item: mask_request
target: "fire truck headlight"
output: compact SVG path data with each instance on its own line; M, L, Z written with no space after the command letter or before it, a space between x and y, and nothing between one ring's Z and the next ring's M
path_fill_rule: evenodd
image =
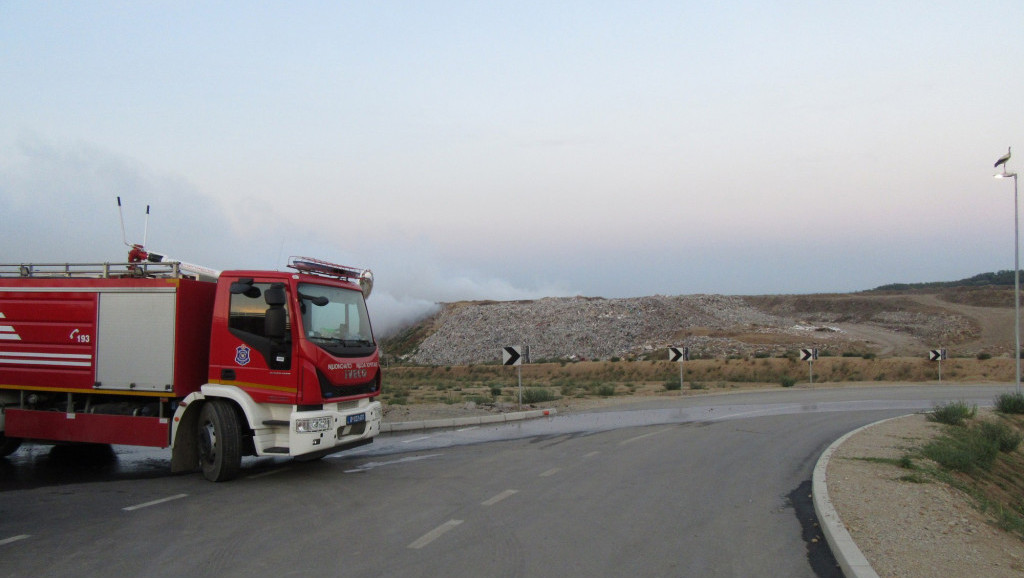
M307 418L297 419L295 422L295 431L298 433L311 433L329 430L332 424L332 419L329 417L317 417L315 418Z

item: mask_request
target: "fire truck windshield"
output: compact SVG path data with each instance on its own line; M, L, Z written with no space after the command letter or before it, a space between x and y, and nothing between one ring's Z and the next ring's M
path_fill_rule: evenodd
M362 293L358 291L307 283L298 286L303 331L305 336L324 350L336 356L363 356L371 354L375 346L373 335Z

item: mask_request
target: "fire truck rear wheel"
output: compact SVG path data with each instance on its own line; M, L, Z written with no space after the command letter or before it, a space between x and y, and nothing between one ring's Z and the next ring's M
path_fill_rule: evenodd
M21 438L8 438L0 431L0 457L5 457L10 455L16 451L21 445Z
M241 441L240 428L237 415L227 401L212 400L205 403L200 410L197 441L201 468L206 479L216 482L227 481L236 477L240 469L241 459Z

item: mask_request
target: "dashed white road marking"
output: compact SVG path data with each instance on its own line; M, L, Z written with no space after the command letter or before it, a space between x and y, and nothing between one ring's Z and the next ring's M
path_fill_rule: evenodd
M582 456L585 458L590 458L600 454L600 451L592 451Z
M140 504L123 508L123 511L132 511L156 505L183 498L188 496L188 494L179 494L177 495L171 496L164 498Z
M438 538L445 533L463 523L463 520L458 520L452 519L442 524L436 528L425 534L407 546L411 549L420 549L426 546Z
M619 442L618 446L623 446L633 442L637 441L658 435L664 433L673 429L674 428L664 428L662 429L633 437Z
M548 470L540 474L539 477L549 477L561 471L561 468L557 467Z
M406 444L424 440L429 439L433 436L422 436L420 437L419 437L407 440L404 440L400 443L404 443Z
M21 535L15 536L0 540L0 546L3 546L9 544L26 539L30 537L30 535L25 534Z
M458 432L461 432L473 430L479 428L479 426L471 426L455 430Z
M419 456L411 456L395 460L380 462L369 462L360 466L359 467L347 470L343 473L359 473L368 471L374 468L384 466L417 461L439 456L443 454L438 453Z
M485 501L480 504L486 506L491 506L509 497L518 493L518 490L513 490L509 489L504 491Z

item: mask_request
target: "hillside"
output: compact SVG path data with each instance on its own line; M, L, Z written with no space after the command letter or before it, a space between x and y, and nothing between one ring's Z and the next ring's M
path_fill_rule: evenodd
M882 288L863 293L824 295L729 296L713 295L662 296L614 299L576 297L507 302L461 302L444 304L436 314L382 341L382 349L391 359L426 365L454 365L498 362L502 346L529 344L533 361L656 357L664 357L667 345L689 346L692 357L781 356L805 347L815 347L837 355L850 352L888 356L924 357L928 349L947 348L951 356L972 356L983 352L994 356L1013 355L1013 288L991 284L979 286L925 284L897 290Z

